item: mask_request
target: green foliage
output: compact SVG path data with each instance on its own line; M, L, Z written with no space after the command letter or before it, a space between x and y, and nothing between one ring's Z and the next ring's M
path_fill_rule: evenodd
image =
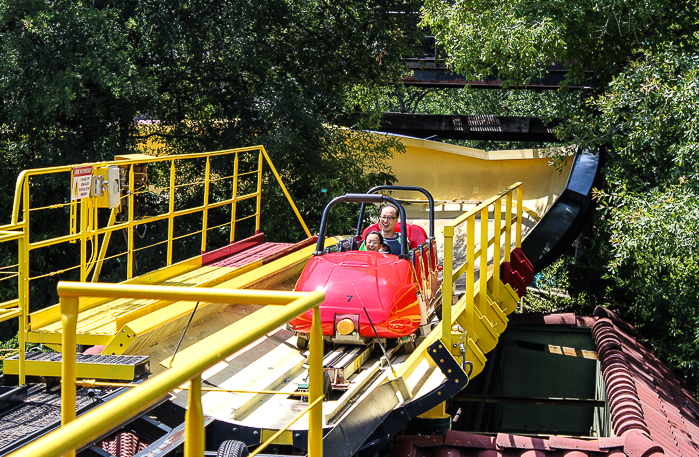
M578 276L601 277L598 285L586 284L601 301L615 308L644 334L660 356L685 375L695 390L699 390L699 377L696 370L699 357L699 275L699 186L698 181L699 165L696 106L699 101L699 61L680 52L662 52L635 62L611 82L606 92L589 104L596 112L581 115L571 124L584 144L595 146L605 142L612 147L605 172L605 185L597 191L598 212L594 231L597 238L585 256L600 261L578 266Z
M532 283L528 288L527 293L524 297L524 308L525 312L537 311L549 313L552 312L559 312L576 307L577 303L568 293L570 287L569 272L568 268L571 261L570 257L563 256L557 260L551 265L536 275Z
M624 67L628 59L641 49L653 50L660 49L669 42L690 47L696 44L692 31L697 22L695 2L656 1L634 0L623 2L608 0L583 1L539 0L519 0L507 2L479 1L453 1L425 0L423 24L430 27L448 55L448 61L455 70L470 79L477 79L495 75L507 79L510 83L525 82L545 75L545 66L559 62L571 70L570 80L581 79L586 71L594 69L601 83L607 82Z
M14 336L5 341L0 341L0 374L4 373L3 372L3 364L2 360L17 354L16 350L19 346L17 336ZM34 351L53 352L52 350L47 348L42 345L34 343L27 343L26 347L27 351Z

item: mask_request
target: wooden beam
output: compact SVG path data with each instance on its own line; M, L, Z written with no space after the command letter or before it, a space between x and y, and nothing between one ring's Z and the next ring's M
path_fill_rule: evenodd
M560 120L556 119L545 125L541 119L532 117L499 116L489 115L447 115L384 113L380 122L379 130L391 133L422 138L426 138L435 136L441 139L460 139L506 141L556 142L560 141L553 135L553 129L560 124Z

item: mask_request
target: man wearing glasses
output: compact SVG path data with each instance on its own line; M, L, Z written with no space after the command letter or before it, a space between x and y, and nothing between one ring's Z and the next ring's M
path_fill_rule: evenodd
M394 231L397 223L399 214L397 208L391 205L386 205L381 209L379 221L379 227L385 243L390 247L391 254L396 255L400 255L401 240L400 235Z

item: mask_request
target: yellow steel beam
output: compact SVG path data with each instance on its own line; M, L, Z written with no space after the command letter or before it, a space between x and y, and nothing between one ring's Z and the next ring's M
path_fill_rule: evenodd
M15 308L19 306L19 299L15 299L11 300L0 303L0 309L2 309Z
M3 242L10 241L22 238L24 235L24 233L20 231L9 230L7 231L0 231L0 242Z
M21 310L19 309L2 309L4 310L0 310L0 322L6 321L12 319L13 319L21 315Z
M61 344L62 337L60 332L51 332L31 331L27 333L27 342L43 344ZM91 334L79 333L77 337L78 344L85 345L107 345L112 341L114 337L113 335L98 334Z

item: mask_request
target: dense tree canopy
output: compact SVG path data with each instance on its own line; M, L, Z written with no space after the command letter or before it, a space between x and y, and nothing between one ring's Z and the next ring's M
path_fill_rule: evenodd
M604 84L626 66L630 58L640 52L662 48L670 43L681 46L690 45L694 43L693 30L697 23L695 1L679 2L668 0L633 0L621 2L610 0L578 1L544 0L517 0L506 2L425 0L424 5L424 23L432 28L438 40L444 47L454 69L470 78L497 75L513 82L536 78L544 73L546 64L561 63L571 70L571 78L581 78L587 70L593 70Z

